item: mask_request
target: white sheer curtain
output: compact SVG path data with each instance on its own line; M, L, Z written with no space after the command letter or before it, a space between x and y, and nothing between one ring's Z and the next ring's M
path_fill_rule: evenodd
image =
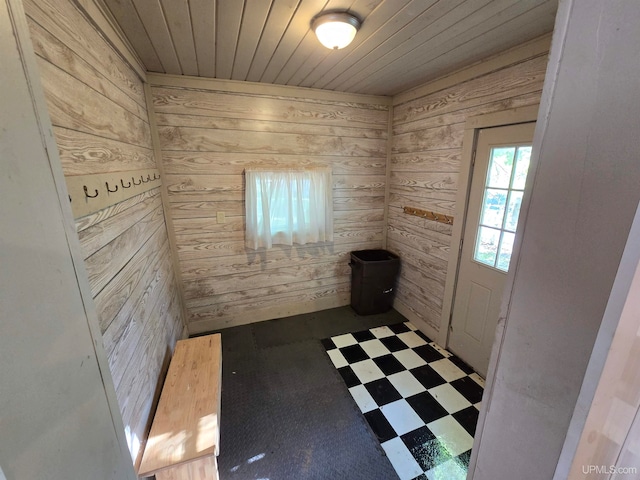
M273 244L289 245L333 241L333 220L332 177L330 169L297 169L279 170L245 169L246 246L252 249L271 248Z

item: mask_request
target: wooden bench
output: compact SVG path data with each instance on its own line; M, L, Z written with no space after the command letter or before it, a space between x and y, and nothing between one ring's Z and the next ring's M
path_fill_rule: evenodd
M140 477L156 476L157 480L208 480L219 479L216 458L219 452L219 439L222 361L221 350L221 334L215 334L178 341L171 361L144 452L138 473Z

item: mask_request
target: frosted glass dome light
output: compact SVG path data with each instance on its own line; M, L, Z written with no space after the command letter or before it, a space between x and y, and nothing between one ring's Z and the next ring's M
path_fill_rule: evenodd
M315 32L318 39L324 46L330 49L342 49L351 43L355 36L360 26L360 21L354 16L347 13L328 13L317 16L312 23L312 28Z

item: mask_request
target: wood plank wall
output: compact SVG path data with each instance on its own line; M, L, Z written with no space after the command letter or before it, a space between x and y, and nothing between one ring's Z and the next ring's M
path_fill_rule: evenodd
M309 89L281 88L157 75L149 76L174 227L191 333L344 305L350 303L350 250L382 247L383 236L388 113L387 99L349 96L335 93L311 95ZM334 219L335 237L333 242L306 246L276 246L272 249L253 251L244 246L244 168L250 166L274 167L291 166L331 166L334 180ZM216 223L216 212L225 212L226 223Z
M452 226L402 213L404 205L454 216L461 158L463 131L468 117L539 104L548 55L539 53L512 64L424 95L411 98L394 105L392 130L393 134L391 148L387 248L400 255L403 264L399 281L395 307L426 333L434 338L440 327L446 276L451 246Z
M167 361L177 339L185 335L181 304L172 265L159 187L77 220L77 227L117 395L133 459L138 456L140 439L146 438L151 407L156 398L158 382L163 379ZM142 81L135 71L111 45L73 0L25 0L25 8L65 176L118 172L157 167L151 144L150 128Z

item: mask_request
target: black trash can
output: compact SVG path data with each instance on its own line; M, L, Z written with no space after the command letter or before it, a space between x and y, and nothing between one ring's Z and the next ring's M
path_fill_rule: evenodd
M351 307L360 315L369 315L383 313L392 308L395 291L396 282L400 267L400 260L398 256L385 250L361 250L352 252L350 265L352 269L351 282Z

